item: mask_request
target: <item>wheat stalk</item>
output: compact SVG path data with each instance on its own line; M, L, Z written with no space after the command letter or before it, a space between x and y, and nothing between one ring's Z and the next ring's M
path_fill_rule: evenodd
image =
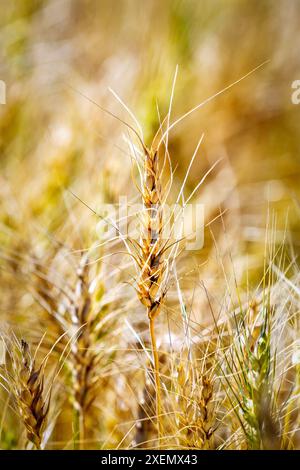
M134 440L132 444L134 446L139 446L148 447L147 441L149 440L153 430L152 417L155 411L155 392L154 381L152 376L153 372L152 368L147 367L145 371L145 383L143 389L142 400L139 401L138 408L138 417L136 425L136 431Z
M137 283L137 291L139 299L146 308L149 325L149 329L154 367L154 373L156 392L156 408L158 432L159 439L161 436L161 391L159 357L157 346L155 330L155 321L160 312L163 299L166 291L162 289L163 279L166 269L166 264L163 257L164 247L162 238L163 226L163 213L162 192L160 178L160 171L158 163L158 151L144 147L144 168L142 186L142 197L143 207L141 235L138 258L138 263L140 271Z
M92 302L91 295L89 291L88 270L88 265L86 259L82 259L81 264L77 271L77 281L74 298L74 302L71 308L71 318L78 329L78 333L71 346L71 355L73 367L72 370L74 407L79 416L79 441L81 448L83 448L86 429L85 418L96 397L97 389L98 376L96 372L96 366L99 360L98 354L95 349L96 338L95 337L95 330L96 322L92 315L92 311L91 306Z
M38 281L36 285L36 291L41 304L46 310L51 320L58 331L59 335L63 337L70 349L66 359L66 364L71 374L72 382L71 398L74 411L74 434L77 435L76 442L79 442L79 447L83 449L87 429L86 420L97 396L99 381L99 377L97 367L102 357L97 348L99 333L97 329L99 325L99 320L105 309L105 305L101 305L94 301L90 288L88 255L81 255L76 272L76 281L73 287L69 285L66 292L57 292L56 285L52 283L49 276L38 276ZM103 326L102 335L106 331Z

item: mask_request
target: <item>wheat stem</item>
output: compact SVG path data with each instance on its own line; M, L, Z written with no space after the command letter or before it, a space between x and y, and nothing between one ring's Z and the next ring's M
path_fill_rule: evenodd
M159 362L159 358L156 341L155 328L155 321L154 317L150 317L149 324L149 328L151 340L152 355L153 359L154 371L155 382L156 400L156 410L157 420L158 440L158 444L160 447L160 441L162 433L161 430L161 388L160 377Z
M85 430L85 417L84 412L81 408L79 414L79 448L80 450L84 450Z

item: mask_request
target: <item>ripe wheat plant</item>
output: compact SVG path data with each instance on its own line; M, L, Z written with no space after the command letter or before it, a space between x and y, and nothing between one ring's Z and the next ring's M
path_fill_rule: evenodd
M101 389L105 383L105 371L115 355L113 348L113 336L118 333L116 326L116 318L122 318L122 307L117 306L118 296L123 295L121 290L111 282L114 277L114 271L106 275L105 269L101 267L101 255L97 259L97 263L92 259L93 246L86 251L75 250L74 256L70 255L73 274L70 278L70 282L60 289L49 268L44 266L37 269L34 262L32 273L35 280L33 294L45 313L57 336L61 338L57 352L66 356L64 360L66 370L65 381L68 388L68 395L73 408L73 439L75 448L84 449L88 440L92 440L94 436L93 429L98 426L100 418L97 401L102 393ZM111 343L110 348L105 345L109 335ZM105 286L110 283L110 292L106 293ZM58 259L62 260L58 252Z
M153 367L153 373L155 380L157 429L159 446L162 438L162 406L159 352L157 346L155 327L155 322L161 311L170 282L170 275L178 254L180 240L172 241L172 232L179 214L174 217L174 213L166 215L164 210L172 184L173 171L168 148L168 135L170 127L170 119L174 89L177 75L177 68L173 83L168 114L162 122L150 146L145 144L141 127L134 115L116 94L114 93L119 102L123 105L134 121L138 130L125 123L138 139L141 149L136 148L132 141L129 142L133 160L137 166L140 179L139 184L135 182L141 197L143 209L138 215L140 236L139 242L132 238L128 238L127 249L136 266L135 290L140 301L145 308L149 326ZM184 187L184 181L176 202L180 200ZM191 164L198 151L202 138L201 138L192 159ZM167 179L166 174L170 176L166 183L163 179ZM166 131L162 128L166 123ZM162 153L160 147L164 147ZM170 225L172 215L173 219Z
M12 405L24 426L26 430L25 448L33 448L39 450L43 449L49 439L54 422L52 417L48 426L48 419L50 404L52 397L53 380L56 374L46 383L45 373L45 369L48 356L46 356L39 366L36 366L36 361L35 357L39 349L38 348L33 356L28 343L22 339L20 341L14 334L10 335L0 336L8 356L6 365L1 373L2 385L9 395L9 399L13 400Z
M176 179L169 142L173 128L203 106L238 83L240 79L172 121L172 109L177 74L176 70L165 118L157 108L158 130L149 143L137 118L117 94L113 94L129 116L131 124L109 112L126 126L128 132L124 139L129 149L133 179L142 208L134 215L138 238L123 232L123 220L117 220L95 208L97 195L92 194L90 203L74 188L70 197L77 205L53 233L34 237L14 236L14 226L6 228L1 256L1 273L6 299L6 322L14 333L3 335L6 353L1 366L1 400L5 403L1 420L1 448L102 448L241 449L299 449L299 337L299 271L293 251L286 248L285 240L267 240L262 282L257 285L240 285L230 273L232 258L218 254L218 243L227 245L223 231L206 248L205 256L215 263L205 271L198 256L185 249L185 238L181 231L174 233L189 201L193 201L197 191L213 180L218 161L210 166L192 189L187 190L187 183L204 138L200 137L182 179ZM105 239L95 235L95 217L117 230L117 236ZM70 220L84 227L86 220L80 221L84 210L93 216L79 237ZM16 429L19 421L26 432L26 441L11 430ZM60 386L60 399L51 393L54 382ZM169 202L181 207L180 211L169 210ZM212 287L206 287L205 276L213 278ZM221 208L213 217L223 221ZM135 341L128 334L128 324ZM137 295L131 296L133 286ZM119 249L122 242L126 251Z
M197 155L204 136L200 138L194 152L176 200L176 204L182 202L181 212L165 215L164 207L167 203L173 180L173 170L168 147L170 131L184 119L210 101L247 77L258 69L261 65L193 108L172 122L170 121L178 68L176 68L172 85L168 113L162 121L157 109L160 125L149 147L144 140L142 127L133 113L117 94L112 89L111 91L118 101L126 110L136 127L122 121L137 139L140 149L129 139L129 144L132 160L137 166L140 179L139 183L134 182L137 187L141 197L143 209L139 216L140 222L139 226L140 236L139 242L132 238L125 240L126 247L136 266L136 278L135 287L139 300L146 309L146 314L148 319L156 390L156 409L158 438L159 444L162 437L162 431L161 418L162 412L161 383L159 367L159 357L155 329L155 322L161 311L164 300L171 281L170 276L177 258L181 239L172 240L172 233L178 219L182 214L186 206L209 174L219 162L217 161L207 172L196 186L186 200L184 196L184 189L190 170ZM196 230L202 230L198 226Z
M295 262L285 255L282 243L277 247L273 238L276 231L273 226L267 233L266 240L264 275L257 289L251 290L243 304L240 298L228 317L227 334L222 341L223 345L219 352L218 368L225 396L223 401L224 411L223 421L231 423L231 432L220 448L260 450L280 450L293 447L297 441L294 434L294 427L298 419L294 408L298 374L297 361L293 362L294 342L291 338L291 326L298 317L290 292L286 292L287 279L284 274ZM291 290L295 288L294 282L290 282ZM297 338L298 326L293 331Z

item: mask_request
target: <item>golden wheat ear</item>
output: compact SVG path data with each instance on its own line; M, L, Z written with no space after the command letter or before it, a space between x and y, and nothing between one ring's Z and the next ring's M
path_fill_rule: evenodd
M34 357L31 355L30 348L27 342L22 339L20 342L14 337L11 341L6 341L6 346L11 365L6 366L5 374L8 390L13 398L15 407L18 414L26 429L26 434L28 443L32 443L35 448L39 450L43 448L43 439L46 428L51 398L51 389L46 392L45 387L45 371L44 362L37 368Z
M96 401L101 396L100 385L102 379L101 372L101 366L109 360L103 351L103 340L110 331L115 318L107 319L110 312L111 302L108 298L102 274L98 269L92 270L89 256L90 252L81 251L79 258L74 259L74 269L70 275L69 282L65 284L65 290L57 289L56 282L51 280L51 274L48 268L44 267L44 272L36 276L36 291L39 302L46 311L48 316L48 320L59 334L61 339L57 352L61 351L62 345L66 373L65 377L69 397L73 410L73 428L74 444L76 448L84 449L88 440L92 439L97 428L99 415ZM115 303L117 298L113 298Z

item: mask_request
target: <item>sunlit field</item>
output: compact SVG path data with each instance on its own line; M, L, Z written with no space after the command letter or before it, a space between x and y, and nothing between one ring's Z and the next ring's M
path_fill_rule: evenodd
M300 124L299 0L11 0L0 0L0 446L2 450L174 449L179 450L300 450L300 201Z

